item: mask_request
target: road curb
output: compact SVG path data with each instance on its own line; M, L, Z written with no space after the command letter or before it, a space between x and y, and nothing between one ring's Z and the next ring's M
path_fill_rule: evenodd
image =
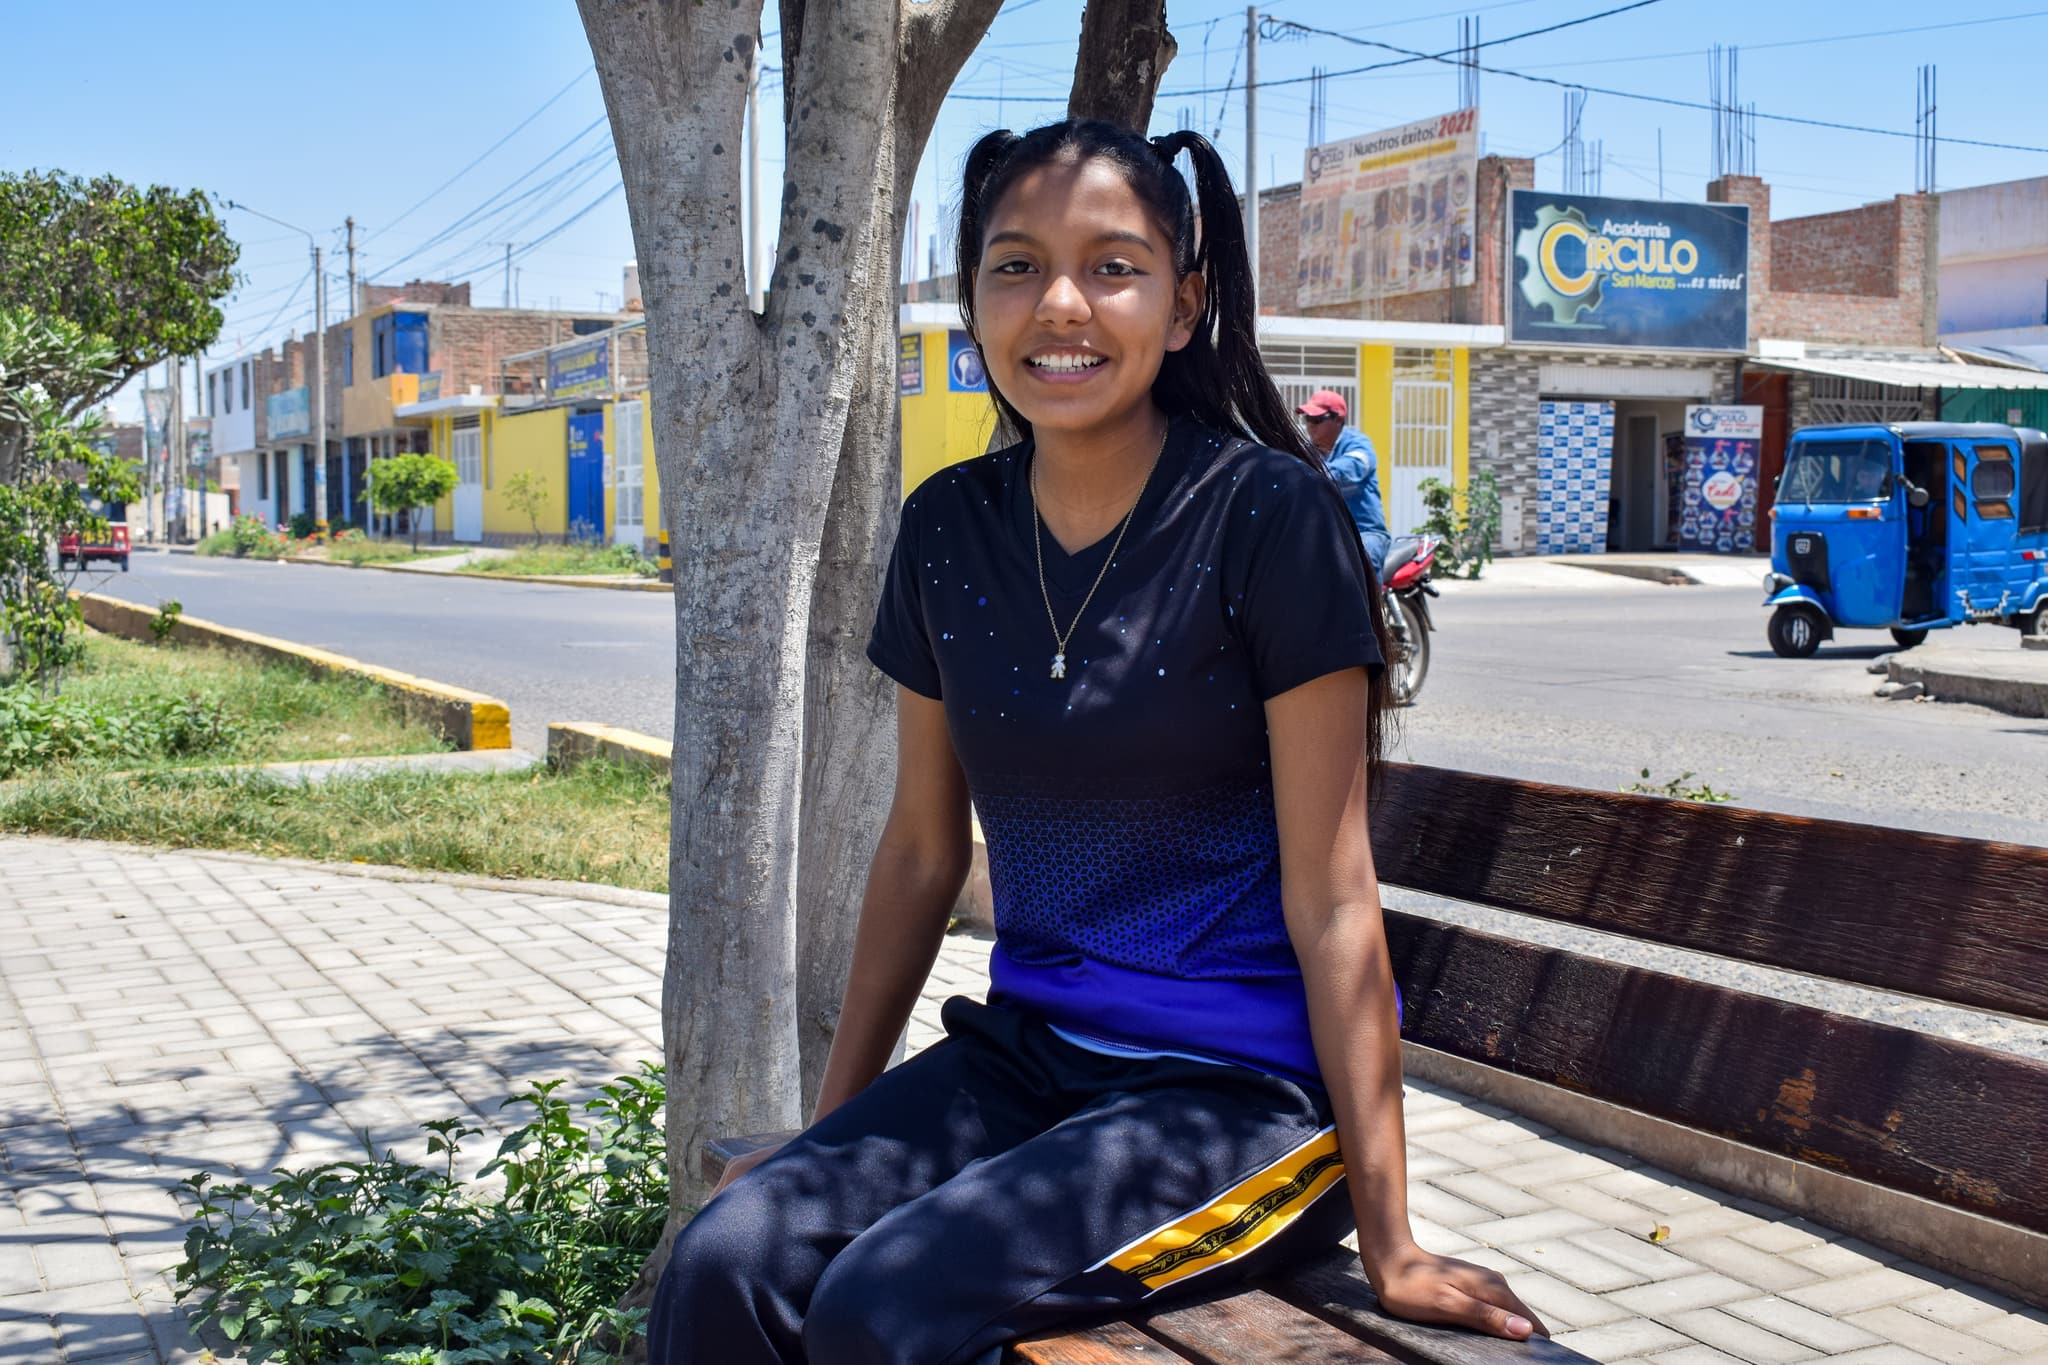
M526 583L542 583L602 590L673 593L673 585L648 580L635 582L615 581L592 581L581 576L492 574L462 569L430 569L417 564L356 564L308 556L284 556L280 562L297 564L431 575L440 578L464 577L501 582Z
M511 749L509 706L499 699L306 646L182 615L170 631L173 641L221 648L270 661L289 663L315 671L364 678L391 693L405 715L430 725L456 748L467 750ZM152 624L156 611L114 598L87 593L76 598L87 624L102 632L144 642L153 640Z
M1969 672L1934 664L1917 664L1909 656L1889 658L1886 665L1889 681L1900 684L1921 683L1927 694L1941 701L1973 703L2014 716L2048 720L2048 681Z
M1701 586L1701 581L1683 570L1675 567L1625 563L1606 564L1565 561L1562 566L1651 582L1667 586Z
M671 771L672 745L670 741L596 722L549 722L545 758L551 767L565 770L595 757L667 775Z

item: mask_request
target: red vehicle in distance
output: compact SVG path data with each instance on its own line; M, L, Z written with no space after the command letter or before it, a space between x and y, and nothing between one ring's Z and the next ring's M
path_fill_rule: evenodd
M74 560L80 569L89 568L94 560L117 561L122 573L130 570L130 537L125 503L106 501L88 492L85 496L86 505L91 515L105 520L107 527L104 537L82 543L78 532L69 532L61 537L58 546L57 563L60 570Z

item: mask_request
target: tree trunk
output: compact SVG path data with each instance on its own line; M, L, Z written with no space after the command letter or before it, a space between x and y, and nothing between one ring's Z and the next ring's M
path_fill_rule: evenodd
M850 432L871 432L866 392L882 384L894 335L897 177L875 169L892 166L900 135L894 94L910 34L942 33L947 64L919 75L944 87L993 15L996 0L942 0L899 9L900 0L820 0L793 5L799 26L784 29L787 130L779 246L765 315L747 309L740 224L740 152L749 59L759 34L759 4L671 4L656 0L579 0L614 129L647 303L655 441L675 570L677 669L669 938L663 988L672 1215L702 1201L697 1158L709 1136L793 1126L801 1118L797 913L799 811L805 776L807 671L815 651L827 682L839 676L839 644L813 650L811 622L828 501ZM867 561L877 512L849 495L833 535L835 561ZM855 573L825 596L828 611L872 610L874 589ZM841 753L825 701L821 748ZM831 53L830 61L791 61L797 51ZM870 723L848 723L863 753ZM850 638L843 616L826 640Z
M1157 92L1170 62L1177 53L1177 43L1167 28L1166 0L1086 0L1078 58L1068 106L1069 118L1099 118L1142 133L1148 129Z

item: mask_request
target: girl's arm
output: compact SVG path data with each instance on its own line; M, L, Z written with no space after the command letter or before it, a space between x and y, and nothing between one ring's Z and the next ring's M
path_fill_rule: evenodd
M965 779L953 750L941 702L898 687L897 773L891 809L870 864L847 983L813 1123L857 1094L883 1072L901 1036L940 947L952 909L965 882L971 856L968 794ZM772 1155L775 1147L730 1162L714 1194Z
M885 1070L935 960L971 863L968 787L951 743L942 703L899 686L897 772L891 809L870 865L847 984L813 1123L861 1091Z
M1414 1243L1408 1219L1400 1053L1394 988L1368 834L1365 782L1366 673L1356 668L1323 676L1271 699L1266 706L1280 844L1284 916L1305 979L1315 1053L1332 1103L1357 1223L1361 1263L1384 1306L1403 1318L1460 1325L1518 1340L1545 1329L1496 1272L1426 1252Z

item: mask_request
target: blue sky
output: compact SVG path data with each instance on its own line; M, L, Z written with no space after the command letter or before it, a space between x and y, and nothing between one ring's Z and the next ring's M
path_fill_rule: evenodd
M330 314L342 312L342 221L353 214L365 276L471 278L479 304L503 300L505 242L513 242L521 304L615 307L632 244L602 106L580 22L570 0L283 5L221 0L202 8L104 0L93 5L10 7L11 72L0 88L0 166L49 168L205 189L310 230L331 253ZM1959 0L1939 7L1897 0L1659 0L1633 11L1486 49L1486 65L1614 90L1705 101L1711 45L1739 46L1742 99L1763 113L1911 131L1918 64L1939 66L1944 137L2048 147L2037 69L2048 42L2048 11L2019 0ZM1025 127L1058 116L1071 71L1082 0L1009 0L944 109L918 182L921 233L928 241L967 145L989 127ZM1827 212L1914 189L1910 140L1761 120L1757 125L1757 169L1773 186L1775 216ZM1428 52L1456 46L1459 16L1477 15L1487 42L1614 8L1628 0L1482 0L1460 6L1417 0L1270 0L1271 17ZM1180 48L1154 118L1159 131L1187 122L1211 133L1242 177L1244 7L1221 0L1168 0ZM1657 198L1660 133L1665 197L1699 198L1710 169L1710 114L1591 93L1580 134L1603 145L1605 194ZM245 275L215 357L272 343L312 322L306 238L258 218L228 211ZM1433 62L1332 79L1326 125L1331 139L1447 112L1458 105L1456 72ZM1560 185L1563 92L1555 86L1484 74L1480 118L1488 150L1540 158L1538 186ZM1260 179L1267 185L1298 180L1307 130L1308 86L1293 84L1261 91ZM1386 62L1396 54L1331 38L1296 37L1260 45L1262 83ZM1937 183L1953 187L2048 174L2048 152L1942 145ZM764 91L764 176L772 187L780 167L779 88Z

